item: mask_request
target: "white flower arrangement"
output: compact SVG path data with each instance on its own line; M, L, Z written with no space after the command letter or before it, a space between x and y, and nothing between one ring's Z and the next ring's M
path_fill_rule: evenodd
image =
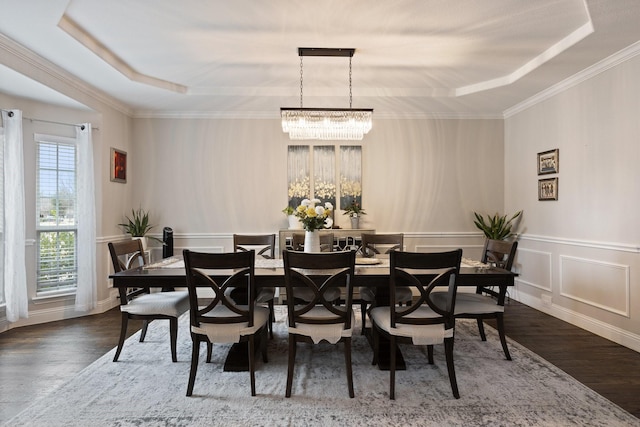
M329 202L324 203L324 206L321 205L321 201L318 199L304 199L298 207L296 208L295 215L303 225L303 228L308 231L313 231L318 229L329 228L332 226L333 222L330 216L334 206Z

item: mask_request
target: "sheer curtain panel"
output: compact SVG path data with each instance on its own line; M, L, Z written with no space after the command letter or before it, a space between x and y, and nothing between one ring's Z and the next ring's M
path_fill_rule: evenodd
M4 169L5 201L4 205L5 229L4 276L6 307L6 314L8 322L15 322L20 318L28 318L28 306L25 253L25 208L22 115L20 110L7 111L2 110L2 122L4 129Z
M77 259L78 265L77 285L75 305L75 311L89 311L96 307L97 302L96 273L96 230L95 207L94 167L91 128L90 122L76 127L76 136L78 156L78 181L77 206L78 212L77 219L78 239L77 243L78 251Z

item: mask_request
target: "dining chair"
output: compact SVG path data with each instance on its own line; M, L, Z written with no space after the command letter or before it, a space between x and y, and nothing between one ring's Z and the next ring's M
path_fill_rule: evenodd
M433 345L443 343L449 378L454 398L460 398L455 374L453 354L455 321L454 310L456 301L457 283L462 255L462 249L448 252L425 253L390 251L390 275L389 290L390 306L370 307L369 314L372 324L374 347L374 357L373 364L377 365L380 345L380 335L389 339L390 363L390 399L395 399L396 351L397 342L408 342L414 345L427 345L427 355L429 364L433 364ZM395 306L395 289L400 285L414 287L420 295L410 306ZM447 298L443 305L432 300L431 293L436 286L447 286Z
M321 252L333 252L334 240L334 233L320 233L320 248ZM305 233L294 233L292 236L292 242L294 251L303 251L304 247ZM294 289L294 298L308 302L313 299L313 294L310 290L303 288ZM326 298L333 301L341 298L341 292L339 288L329 289Z
M275 234L253 235L247 235L233 234L233 246L235 252L249 251L253 248L256 252L256 256L266 259L271 259L275 258L275 245L276 239ZM275 319L274 303L276 291L275 287L269 287L265 288L260 288L257 292L256 303L267 303L270 314L268 326L270 338L273 338L273 323Z
M391 251L396 250L402 251L404 246L402 233L392 234L369 234L365 233L361 235L361 252L364 257L374 257L382 253L387 254ZM366 310L368 305L374 305L376 301L376 292L375 288L369 287L360 287L359 290L362 327L361 334L365 335L366 317ZM409 288L400 287L396 289L395 301L399 304L410 304L414 295Z
M119 287L119 293L121 316L121 330L117 348L113 360L117 362L124 345L129 319L144 321L140 336L140 342L144 342L149 322L158 319L168 319L170 323L170 340L172 361L177 362L177 354L176 347L178 327L178 317L189 309L188 293L184 291L175 291L150 293L149 287L133 288ZM144 266L147 262L141 240L136 239L117 242L109 242L108 246L115 274L135 267Z
M456 302L455 313L455 318L476 319L482 342L487 340L483 322L487 319L496 319L497 328L503 351L507 360L512 360L507 345L504 322L504 304L506 296L506 287L498 287L497 291L490 286L477 286L475 293L462 292L458 294ZM518 242L512 241L486 239L483 250L481 261L509 271L512 269ZM434 301L445 297L443 292L435 292Z
M260 336L260 345L263 361L267 363L267 325L269 317L269 308L256 305L255 270L255 251L224 253L207 253L195 252L185 249L183 253L185 266L190 309L190 329L192 341L192 352L190 372L186 396L192 396L199 361L200 343L207 342L207 363L211 360L209 352L212 343L227 343L248 342L248 354L251 390L251 395L255 397L255 337ZM243 287L247 289L248 300L247 304L236 304L225 292L228 287Z
M353 289L352 284L355 271L355 251L328 253L306 253L285 250L283 254L284 262L285 284L288 294L292 296L294 288L301 287L310 291L313 296L311 300L298 305L293 298L287 299L288 317L288 337L289 347L287 380L285 397L291 397L296 350L298 341L316 344L324 340L332 344L343 342L349 395L352 399L354 395L351 355L351 338L355 321L353 317L352 304ZM344 286L345 292L344 303L327 298L327 293Z

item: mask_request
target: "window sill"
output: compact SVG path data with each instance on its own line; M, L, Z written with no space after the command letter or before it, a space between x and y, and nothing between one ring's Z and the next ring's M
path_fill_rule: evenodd
M37 305L40 304L49 303L59 301L75 300L76 291L61 291L63 292L58 292L42 293L32 299L32 302Z

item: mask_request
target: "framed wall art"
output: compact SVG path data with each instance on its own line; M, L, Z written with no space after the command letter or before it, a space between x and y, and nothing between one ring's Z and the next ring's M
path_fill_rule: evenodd
M112 182L126 183L127 173L127 152L113 148L111 148L111 169L110 167L111 178L110 176Z
M542 201L558 200L558 177L553 177L555 178L541 179L538 182L538 192L539 200Z
M559 149L556 149L538 153L537 157L537 161L538 175L558 173L559 169Z

